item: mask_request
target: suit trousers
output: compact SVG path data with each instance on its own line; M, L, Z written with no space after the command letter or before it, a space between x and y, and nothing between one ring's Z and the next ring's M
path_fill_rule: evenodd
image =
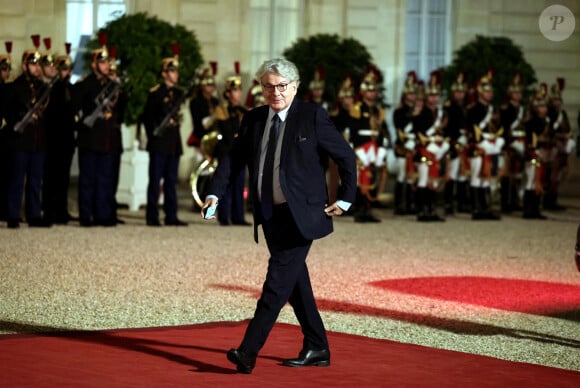
M257 354L263 346L281 311L286 302L290 303L299 322L304 336L302 349L319 350L328 349L328 343L325 329L314 298L306 262L306 258L312 244L312 240L304 239L297 227L287 204L274 206L272 219L263 222L263 229L268 248L271 256L269 260L267 273L262 292L253 317L248 326L243 340L239 348L247 352Z

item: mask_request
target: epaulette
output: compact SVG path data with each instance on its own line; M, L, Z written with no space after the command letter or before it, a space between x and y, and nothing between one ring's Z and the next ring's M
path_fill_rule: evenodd
M470 109L474 107L476 104L476 102L471 102L473 103L468 104L466 108L466 109Z
M447 108L451 106L451 102L450 100L446 100L444 104L444 107L448 107Z
M349 113L351 117L356 119L360 119L362 115L361 110L361 102L358 102L354 104L349 111Z
M152 93L158 90L161 85L162 84L157 84L148 90L150 91L148 92Z
M508 103L503 103L500 107L500 109L504 110L508 108Z
M227 103L225 103L218 105L215 109L214 114L216 119L219 120L228 120L229 118L228 106Z

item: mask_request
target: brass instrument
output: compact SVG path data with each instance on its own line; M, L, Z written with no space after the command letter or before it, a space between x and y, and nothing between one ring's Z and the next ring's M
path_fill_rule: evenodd
M218 161L214 156L214 151L217 144L221 139L222 136L219 131L213 130L202 137L200 145L200 150L204 158L202 162L192 173L190 177L190 185L194 200L199 207L202 207L206 196L209 183L217 167Z

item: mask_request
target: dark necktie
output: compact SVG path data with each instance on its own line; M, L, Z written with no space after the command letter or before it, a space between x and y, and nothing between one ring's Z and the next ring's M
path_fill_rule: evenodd
M279 117L276 113L272 119L272 125L270 129L267 149L264 162L262 179L261 202L262 215L265 220L269 220L272 216L273 200L273 184L274 162L279 128L281 122Z

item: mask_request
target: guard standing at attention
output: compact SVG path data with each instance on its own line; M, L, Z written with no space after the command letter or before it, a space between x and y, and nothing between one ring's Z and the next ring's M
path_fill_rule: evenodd
M8 207L7 222L8 228L18 228L20 224L20 212L23 195L25 196L25 215L29 227L45 227L50 226L49 222L43 218L41 206L41 195L46 149L46 134L44 122L44 113L49 100L50 87L41 80L42 72L40 64L41 55L38 50L40 43L40 35L31 35L35 49L24 51L22 58L22 73L11 85L7 94L5 111L8 131L10 131L10 142L12 153L12 172L8 192Z
M8 90L8 85L10 78L12 67L11 61L12 41L5 41L6 54L0 54L0 221L7 221L7 197L8 187L11 171L10 164L11 160L9 142L9 132L6 128L5 111L5 107Z
M146 224L150 226L160 226L158 204L162 179L164 198L163 207L165 215L164 225L186 226L186 223L178 219L178 199L176 190L179 161L183 152L180 125L182 120L180 112L181 106L184 102L184 91L177 86L179 78L179 44L172 44L173 57L163 58L161 66L161 74L162 82L150 89L142 116L148 139L147 148L149 155L149 179L147 193Z
M99 38L101 48L92 51L92 73L75 85L73 99L75 106L74 112L81 112L77 135L79 166L79 197L78 201L80 225L84 227L99 226L116 226L115 175L115 160L121 146L121 136L118 123L123 114L123 104L119 104L121 84L118 79L112 79L110 72L111 64L108 51L106 34L100 33Z
M234 65L235 74L226 79L223 95L225 101L216 107L215 114L217 127L221 135L221 139L216 145L214 152L214 156L218 159L218 163L230 150L233 145L235 139L239 134L240 123L247 110L242 103L242 86L240 72L240 64L236 61ZM246 172L243 168L239 173L237 177L233 178L230 183L218 205L218 213L217 217L220 225L225 226L232 224L235 225L247 226L252 225L245 220L244 196Z

